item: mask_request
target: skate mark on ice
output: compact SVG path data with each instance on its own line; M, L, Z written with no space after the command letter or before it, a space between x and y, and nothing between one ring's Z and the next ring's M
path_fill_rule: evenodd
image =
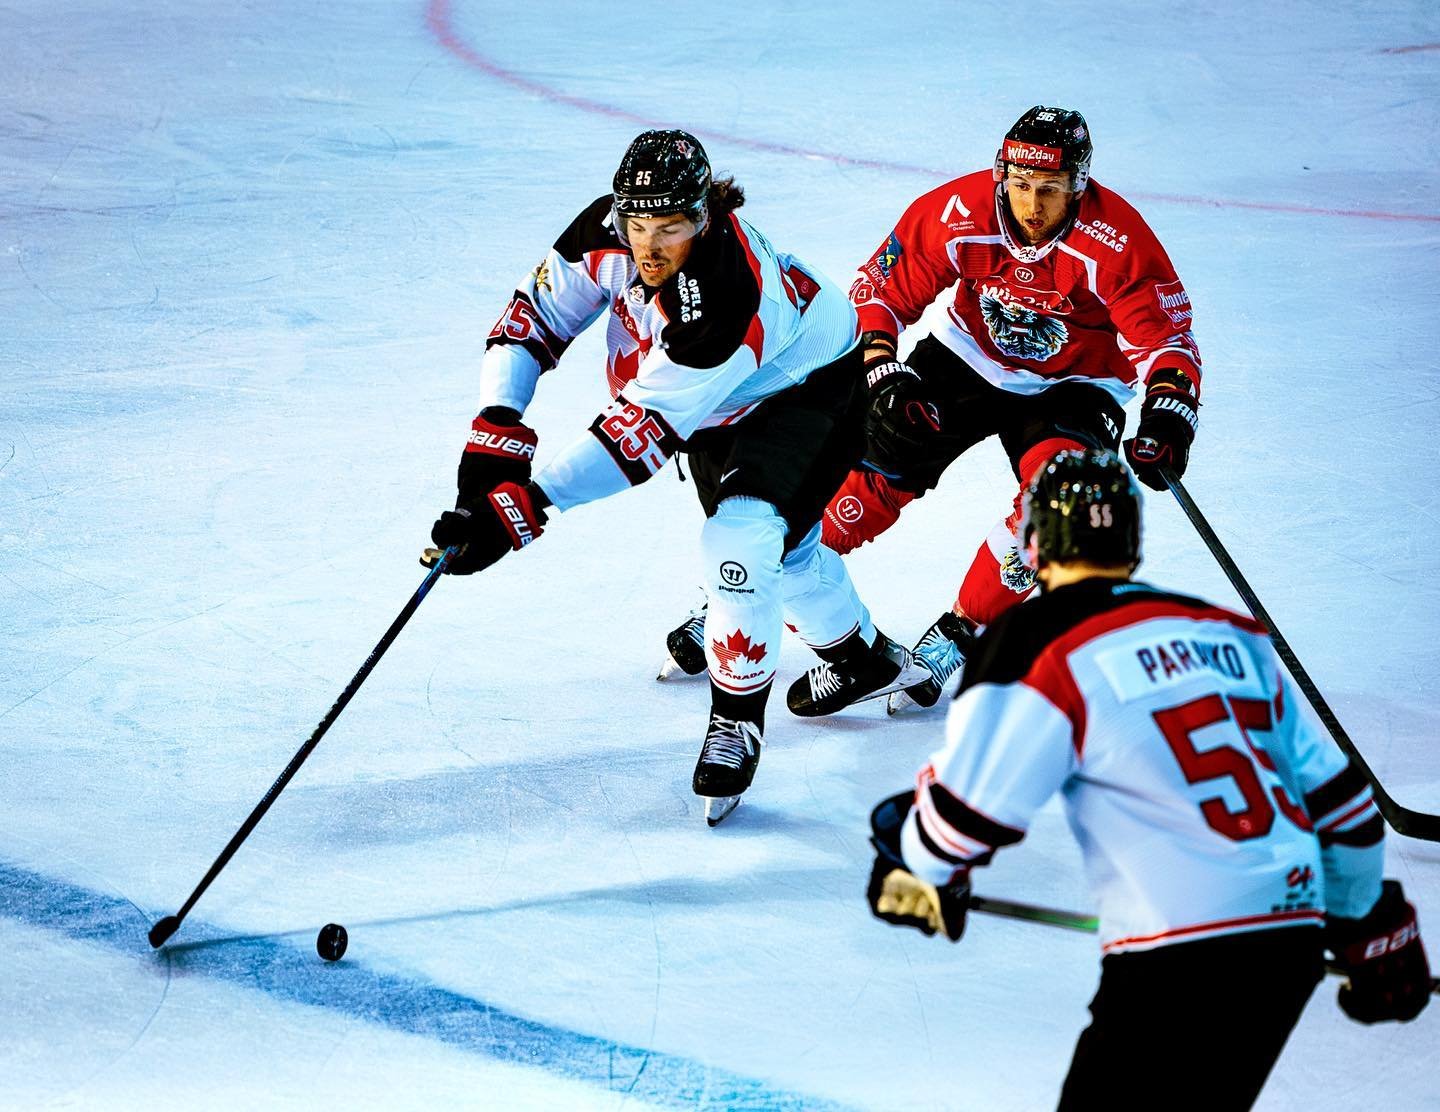
M551 85L521 75L489 59L464 41L452 22L452 0L428 0L425 17L427 25L442 47L467 65L500 82L541 99L591 114L629 122L647 129L674 126L669 123L588 98L565 93ZM950 180L956 175L953 167L945 169L871 158L860 158L726 133L692 126L689 130L701 140L766 153L792 156L842 166L921 176L938 182ZM1308 215L1398 221L1440 223L1440 214L1408 213L1166 194L1133 192L1126 195L1142 201L1200 207L1237 208ZM1405 49L1432 49L1429 45Z
M509 1063L538 1069L666 1107L685 1109L711 1107L842 1112L851 1107L803 1093L773 1088L762 1081L691 1059L527 1019L419 978L379 972L352 960L334 965L317 961L312 951L310 929L292 932L296 943L280 941L281 935L237 938L192 917L183 928L190 940L152 952L130 902L0 862L0 915L164 966L165 977L205 977L262 993L276 1000L319 1008Z

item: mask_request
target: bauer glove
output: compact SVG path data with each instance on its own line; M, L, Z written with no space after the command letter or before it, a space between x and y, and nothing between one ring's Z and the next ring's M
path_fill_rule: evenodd
M1189 451L1198 426L1198 400L1192 380L1182 371L1167 368L1156 372L1150 377L1135 437L1124 443L1125 452L1136 477L1151 488L1162 492L1169 489L1159 471L1167 467L1178 479L1186 469Z
M522 485L529 482L537 441L536 432L525 425L516 411L507 407L494 406L485 408L475 419L458 468L456 507L474 509L496 486L508 482Z
M929 937L942 931L951 942L958 942L963 936L971 889L967 869L960 869L945 886L934 886L913 875L905 866L900 853L900 833L915 795L912 791L898 794L883 801L871 812L872 845L877 853L867 889L867 899L874 916L892 925L913 927Z
M1414 907L1405 899L1401 883L1392 879L1383 882L1381 895L1374 908L1362 920L1327 916L1324 941L1349 979L1339 990L1338 1004L1349 1017L1361 1023L1413 1020L1427 1004L1431 993L1430 970L1420 936Z
M543 497L534 486L521 487L513 483L501 483L474 509L464 508L445 512L433 525L431 538L440 550L453 546L459 550L446 567L450 574L471 574L489 567L510 551L522 548L541 534L547 518L540 503Z

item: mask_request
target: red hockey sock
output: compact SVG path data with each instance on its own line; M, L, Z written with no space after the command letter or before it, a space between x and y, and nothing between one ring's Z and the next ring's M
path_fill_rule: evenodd
M853 470L826 508L822 521L822 542L837 553L846 554L878 536L896 522L902 508L915 498L915 494L894 489L883 476L868 470Z
M1022 455L1019 467L1021 483L1010 514L993 528L978 550L958 592L957 608L976 625L986 625L1010 608L1027 598L1033 589L1033 576L1021 561L1015 531L1019 523L1023 493L1037 471L1060 451L1084 448L1079 442L1066 438L1051 438L1034 445Z

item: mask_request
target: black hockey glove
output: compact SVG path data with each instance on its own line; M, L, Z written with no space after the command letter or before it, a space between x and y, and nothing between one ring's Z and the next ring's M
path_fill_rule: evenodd
M1163 492L1169 488L1160 474L1160 468L1169 468L1178 479L1187 467L1189 450L1198 428L1198 401L1192 380L1181 371L1167 368L1156 372L1149 380L1135 437L1124 444L1127 457L1137 477L1150 488Z
M958 942L963 935L971 891L967 870L961 870L945 885L938 888L914 876L905 866L900 853L900 833L914 798L912 790L888 798L875 807L871 815L872 834L871 843L877 853L867 889L867 899L874 916L892 925L913 927L929 937L941 931L951 942Z
M904 478L908 473L931 467L941 451L938 441L944 427L941 407L932 399L924 381L914 369L888 355L876 355L866 362L866 381L870 392L866 421L867 448L866 462L904 489Z
M507 407L494 406L485 408L475 419L458 470L456 508L474 509L498 485L509 481L520 485L528 483L537 442L537 434L523 422L517 412Z
M471 574L489 567L509 552L524 547L541 534L547 518L537 500L538 490L533 487L521 487L513 483L501 483L474 509L464 508L444 512L432 527L432 540L441 550L455 545L459 549L447 566L447 573L460 575Z
M1338 1004L1351 1019L1368 1024L1385 1021L1410 1021L1426 1007L1431 993L1430 969L1420 937L1415 909L1405 898L1401 884L1395 880L1384 880L1381 895L1374 908L1362 919L1327 917L1325 941L1349 980L1339 989Z

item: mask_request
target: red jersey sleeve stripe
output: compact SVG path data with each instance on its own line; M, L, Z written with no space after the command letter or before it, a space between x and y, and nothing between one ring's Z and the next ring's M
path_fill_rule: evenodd
M740 221L733 212L729 216L738 241L742 246L758 290L762 293L759 304L763 306L764 275L760 264ZM743 342L754 354L758 366L763 363L764 329L758 308L747 329Z

